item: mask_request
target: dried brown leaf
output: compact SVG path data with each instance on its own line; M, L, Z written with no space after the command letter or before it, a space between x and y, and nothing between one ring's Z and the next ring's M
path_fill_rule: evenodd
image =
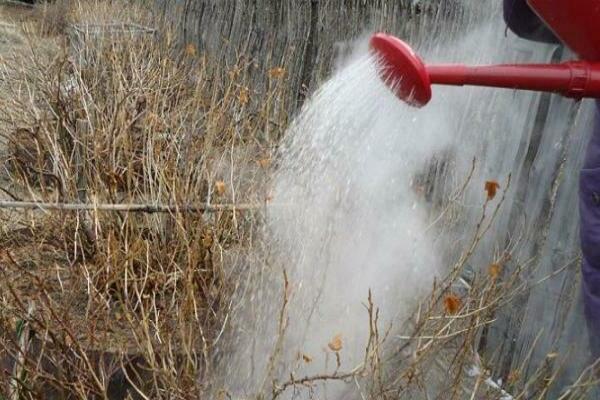
M488 268L488 272L491 278L495 280L498 279L502 271L502 267L500 264L496 263L492 263Z
M213 236L212 232L208 229L207 229L202 232L201 239L202 246L207 249L211 247L213 243Z
M269 167L271 164L271 159L269 158L264 158L257 161L257 162L260 167L265 169Z
M307 364L312 362L314 360L310 356L304 353L300 352L298 352L297 358L300 359L301 359Z
M342 335L341 334L337 334L328 344L328 346L330 350L335 352L339 352L343 347Z
M216 191L217 195L222 196L225 194L226 190L226 186L224 181L216 181L215 184L215 193Z
M485 186L485 191L487 192L487 196L488 200L490 200L494 199L497 193L497 191L500 187L499 183L496 181L486 181Z
M191 43L188 43L185 48L185 52L186 56L191 57L193 57L197 55L197 50L195 44Z
M285 74L285 69L282 67L274 67L269 70L268 74L270 78L278 79L283 77Z
M453 294L448 294L444 299L444 307L446 312L453 315L457 313L461 309L462 305L462 303L461 299L457 296Z
M238 94L238 100L241 105L245 105L248 104L250 97L248 88L241 88Z

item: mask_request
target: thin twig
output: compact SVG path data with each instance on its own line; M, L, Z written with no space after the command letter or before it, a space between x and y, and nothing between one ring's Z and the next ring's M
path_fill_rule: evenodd
M19 352L13 370L13 377L12 382L13 386L10 395L10 400L18 400L24 397L22 379L26 373L25 364L31 338L30 335L30 324L29 320L35 310L35 303L29 300L26 319L21 320L21 327L17 332L19 347Z
M99 211L131 212L154 213L212 212L229 211L246 211L263 209L266 205L253 203L229 204L208 204L186 205L139 204L112 204L74 203L57 203L33 201L0 201L0 209L34 209L45 210L78 211L88 210Z

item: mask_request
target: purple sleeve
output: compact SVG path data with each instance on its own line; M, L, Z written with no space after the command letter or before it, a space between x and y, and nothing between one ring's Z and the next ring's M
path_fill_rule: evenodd
M504 0L504 18L509 28L517 35L526 39L549 43L559 43L556 37L551 31L533 11L526 2L525 0Z
M582 268L583 292L586 318L588 323L592 350L596 356L600 356L600 102L597 102L594 132L588 145L584 165L580 177L580 211L581 233L581 244L583 261Z

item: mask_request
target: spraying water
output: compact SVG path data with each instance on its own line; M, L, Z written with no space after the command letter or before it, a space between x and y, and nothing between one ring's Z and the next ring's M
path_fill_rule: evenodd
M439 272L439 259L426 230L426 209L412 180L417 171L423 169L434 153L443 149L447 143L447 137L443 137L444 111L434 109L419 115L397 101L379 79L375 60L368 53L364 55L340 72L321 89L290 129L282 154L283 166L275 179L274 198L291 207L275 212L271 224L273 233L292 267L290 272L292 321L302 329L294 329L292 341L322 369L329 354L324 350L335 336L342 339L341 366L350 369L360 362L368 335L368 321L364 306L370 290L374 301L383 311L381 322L384 326L392 321L394 314L404 314ZM421 135L412 135L416 126L424 128Z

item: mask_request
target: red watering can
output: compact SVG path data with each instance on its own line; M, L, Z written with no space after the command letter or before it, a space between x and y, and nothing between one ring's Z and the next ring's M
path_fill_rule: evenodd
M445 65L425 65L419 56L405 43L396 37L380 33L374 35L370 41L370 47L380 57L382 64L381 77L394 91L398 98L416 107L420 107L431 101L431 84L454 85L470 85L553 92L577 99L587 97L600 98L600 17L600 0L529 0L529 4L561 40L574 50L583 59L556 64L491 65L487 66Z

